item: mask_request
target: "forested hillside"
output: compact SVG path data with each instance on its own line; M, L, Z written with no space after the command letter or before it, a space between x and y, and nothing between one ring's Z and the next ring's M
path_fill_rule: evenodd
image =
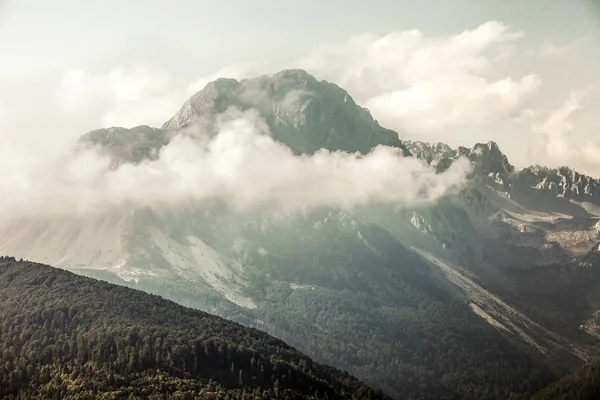
M303 398L376 399L387 398L380 392L374 391L344 372L318 364L285 343L266 334L202 312L186 308L156 296L76 275L69 272L30 262L17 262L13 257L2 257L0 261L0 398L16 399L145 398L161 398L299 399Z
M594 400L600 398L600 362L596 361L583 367L546 388L538 393L532 400Z

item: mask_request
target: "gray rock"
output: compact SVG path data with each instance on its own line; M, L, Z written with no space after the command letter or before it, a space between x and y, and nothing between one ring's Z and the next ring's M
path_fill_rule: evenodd
M367 153L379 144L401 148L406 156L409 153L394 131L381 127L373 118L368 110L357 105L348 93L336 85L325 81L319 81L303 70L284 70L270 77L265 76L258 78L239 81L232 79L219 79L210 83L203 89L192 96L174 116L163 125L163 130L176 131L198 125L212 134L216 133L218 116L232 108L243 110L255 109L266 122L273 137L291 148L296 154L313 153L320 149L339 150L354 152Z
M97 148L103 153L112 157L113 161L113 166L126 162L138 163L145 159L156 159L161 148L169 142L169 135L163 130L143 125L129 129L120 127L114 127L94 130L82 136L77 142L76 149L87 149L93 147Z

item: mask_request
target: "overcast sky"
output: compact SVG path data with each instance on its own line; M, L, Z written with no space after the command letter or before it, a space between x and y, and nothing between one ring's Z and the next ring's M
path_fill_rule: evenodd
M361 104L369 108L382 125L395 129L405 138L470 145L495 139L514 164L570 165L600 177L600 2L595 0L420 0L329 0L325 1L249 0L206 1L162 0L36 0L0 1L0 151L22 146L51 150L65 145L88 130L108 126L159 125L173 114L187 97L217 76L242 78L271 73L283 68L301 67L319 77L340 84Z

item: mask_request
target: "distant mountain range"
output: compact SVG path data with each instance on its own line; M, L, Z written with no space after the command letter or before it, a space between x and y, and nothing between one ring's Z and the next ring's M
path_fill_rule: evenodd
M347 210L330 207L295 213L264 212L234 213L222 202L152 207L125 206L87 215L29 218L0 223L0 252L51 264L82 274L158 294L181 304L211 312L277 336L319 361L339 367L398 399L525 399L598 356L600 332L599 181L567 168L530 167L517 171L494 142L453 149L446 145L401 141L397 133L382 127L342 89L299 70L286 70L272 76L246 80L218 79L190 98L161 129L148 127L99 129L81 137L78 147L98 147L113 159L113 166L153 159L176 135L194 135L199 128L215 136L221 116L235 109L264 120L269 135L299 155L325 149L366 154L379 145L397 147L408 157L417 157L441 173L461 157L469 159L473 167L466 188L429 206L409 208L378 204Z

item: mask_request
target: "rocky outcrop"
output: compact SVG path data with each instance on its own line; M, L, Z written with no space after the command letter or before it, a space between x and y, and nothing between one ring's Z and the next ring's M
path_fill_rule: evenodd
M88 149L93 147L98 149L102 153L108 155L112 158L114 166L126 162L138 163L145 159L154 159L158 156L159 150L169 142L169 134L162 130L143 125L129 129L120 127L114 127L94 130L82 136L77 143L77 149Z
M510 184L510 176L514 173L514 168L509 162L507 158L500 150L498 146L495 142L488 142L487 144L479 143L470 149L462 146L454 149L443 143L432 144L416 141L405 141L406 146L413 155L422 159L439 172L443 171L450 167L454 161L461 157L468 158L473 164L473 178L478 181L494 185L503 191L509 192Z
M485 184L503 192L510 196L512 192L512 187L531 187L551 196L600 204L600 180L591 177L580 173L568 167L563 167L555 169L539 166L530 166L517 172L495 142L479 143L472 148L461 147L454 149L443 143L433 144L415 141L404 141L406 145L413 155L422 159L439 172L443 171L461 156L468 158L473 164L473 179L477 182Z
M580 201L586 201L596 203L600 203L600 181L589 176L580 173L568 167L563 167L555 169L537 166L531 166L524 169L514 176L514 181L526 185L534 187L539 190L555 196L561 196L565 198Z
M438 172L442 172L449 168L450 166L460 155L458 151L453 149L445 143L435 143L435 144L417 141L404 141L404 143L413 156L420 158L426 162Z

